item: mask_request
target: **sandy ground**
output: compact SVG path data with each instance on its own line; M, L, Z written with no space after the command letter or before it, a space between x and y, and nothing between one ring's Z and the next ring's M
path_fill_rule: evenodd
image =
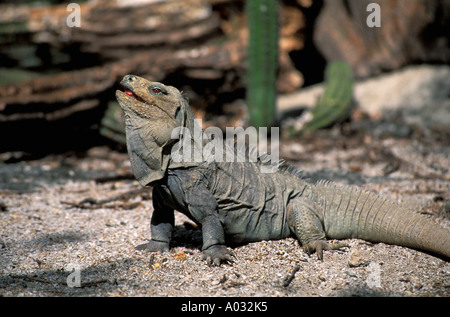
M113 151L106 147L96 147L83 154L52 155L39 160L0 165L0 296L294 296L450 296L450 264L440 258L411 249L379 243L373 244L357 239L346 240L351 246L349 251L325 252L323 263L304 253L293 238L276 241L263 241L232 248L237 258L235 264L210 267L201 259L201 231L182 214L177 213L175 234L171 251L163 254L150 254L135 250L135 246L145 242L150 238L149 222L152 214L151 190L142 188L129 176L130 168L127 154ZM412 129L407 137L394 137L379 134L366 123L355 123L316 134L310 137L281 142L281 156L305 171L305 175L312 180L327 178L340 183L355 184L410 206L433 221L450 229L450 144L439 134L426 134Z

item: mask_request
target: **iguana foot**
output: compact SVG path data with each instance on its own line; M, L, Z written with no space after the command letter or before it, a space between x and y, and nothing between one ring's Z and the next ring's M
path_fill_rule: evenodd
M170 251L169 250L169 243L165 242L150 240L149 243L147 243L139 245L135 248L136 250L154 252L161 252L161 253Z
M323 260L323 250L338 250L344 247L349 247L349 245L345 243L330 243L325 240L313 240L303 246L304 251L309 254L316 252L319 260Z
M215 265L216 266L220 266L221 263L233 263L234 261L235 256L232 251L231 251L226 247L222 245L214 245L203 251L203 254L202 259L206 261L209 266Z

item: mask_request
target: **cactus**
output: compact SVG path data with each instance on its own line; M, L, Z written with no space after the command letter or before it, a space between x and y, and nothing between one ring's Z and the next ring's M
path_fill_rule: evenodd
M269 127L274 123L276 111L276 86L278 59L278 22L277 1L273 0L248 0L246 3L246 12L248 20L249 37L248 46L248 51L247 100L247 104L249 115L249 122L252 126L259 127Z
M301 134L322 128L325 128L344 121L349 117L354 107L353 98L353 82L352 71L350 67L347 63L338 61L330 63L327 67L325 73L326 85L324 93L316 105L311 111L311 119L302 127Z
M122 110L117 102L110 102L101 121L100 132L101 135L118 143L124 145L126 144L125 127L125 122Z

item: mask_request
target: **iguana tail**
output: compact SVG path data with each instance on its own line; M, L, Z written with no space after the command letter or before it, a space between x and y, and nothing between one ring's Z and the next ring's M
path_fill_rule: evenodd
M450 259L450 232L444 228L421 215L373 193L351 186L338 185L330 182L318 182L311 191L307 191L303 197L303 205L295 209L291 205L291 211L288 210L288 222L302 244L316 251L317 240L323 240L320 235L330 239L337 239L358 238L374 242L380 242L408 247L437 254ZM321 241L320 254L322 249L336 249L342 245L334 246ZM318 228L315 218L320 222L323 230L322 234L317 234ZM305 233L308 229L310 233Z

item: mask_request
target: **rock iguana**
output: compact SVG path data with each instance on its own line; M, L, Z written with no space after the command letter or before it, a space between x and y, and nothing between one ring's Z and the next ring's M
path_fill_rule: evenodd
M242 243L295 236L307 252L317 252L318 258L322 259L324 250L334 250L348 246L343 243L329 243L326 239L340 239L355 238L410 247L450 258L450 232L422 216L380 196L352 186L340 185L326 181L320 181L315 184L305 181L294 168L282 162L275 173L260 173L260 162L232 162L208 160L175 161L171 154L175 147L185 143L188 137L181 127L193 132L196 122L187 100L178 89L133 75L126 75L121 82L124 91L117 90L116 96L125 114L127 147L133 173L142 186L153 186L153 200L154 210L151 220L151 241L137 248L153 251L168 251L174 226L174 209L182 212L202 227L202 253L208 264L219 265L223 262L233 262L234 254L226 247L226 243Z

